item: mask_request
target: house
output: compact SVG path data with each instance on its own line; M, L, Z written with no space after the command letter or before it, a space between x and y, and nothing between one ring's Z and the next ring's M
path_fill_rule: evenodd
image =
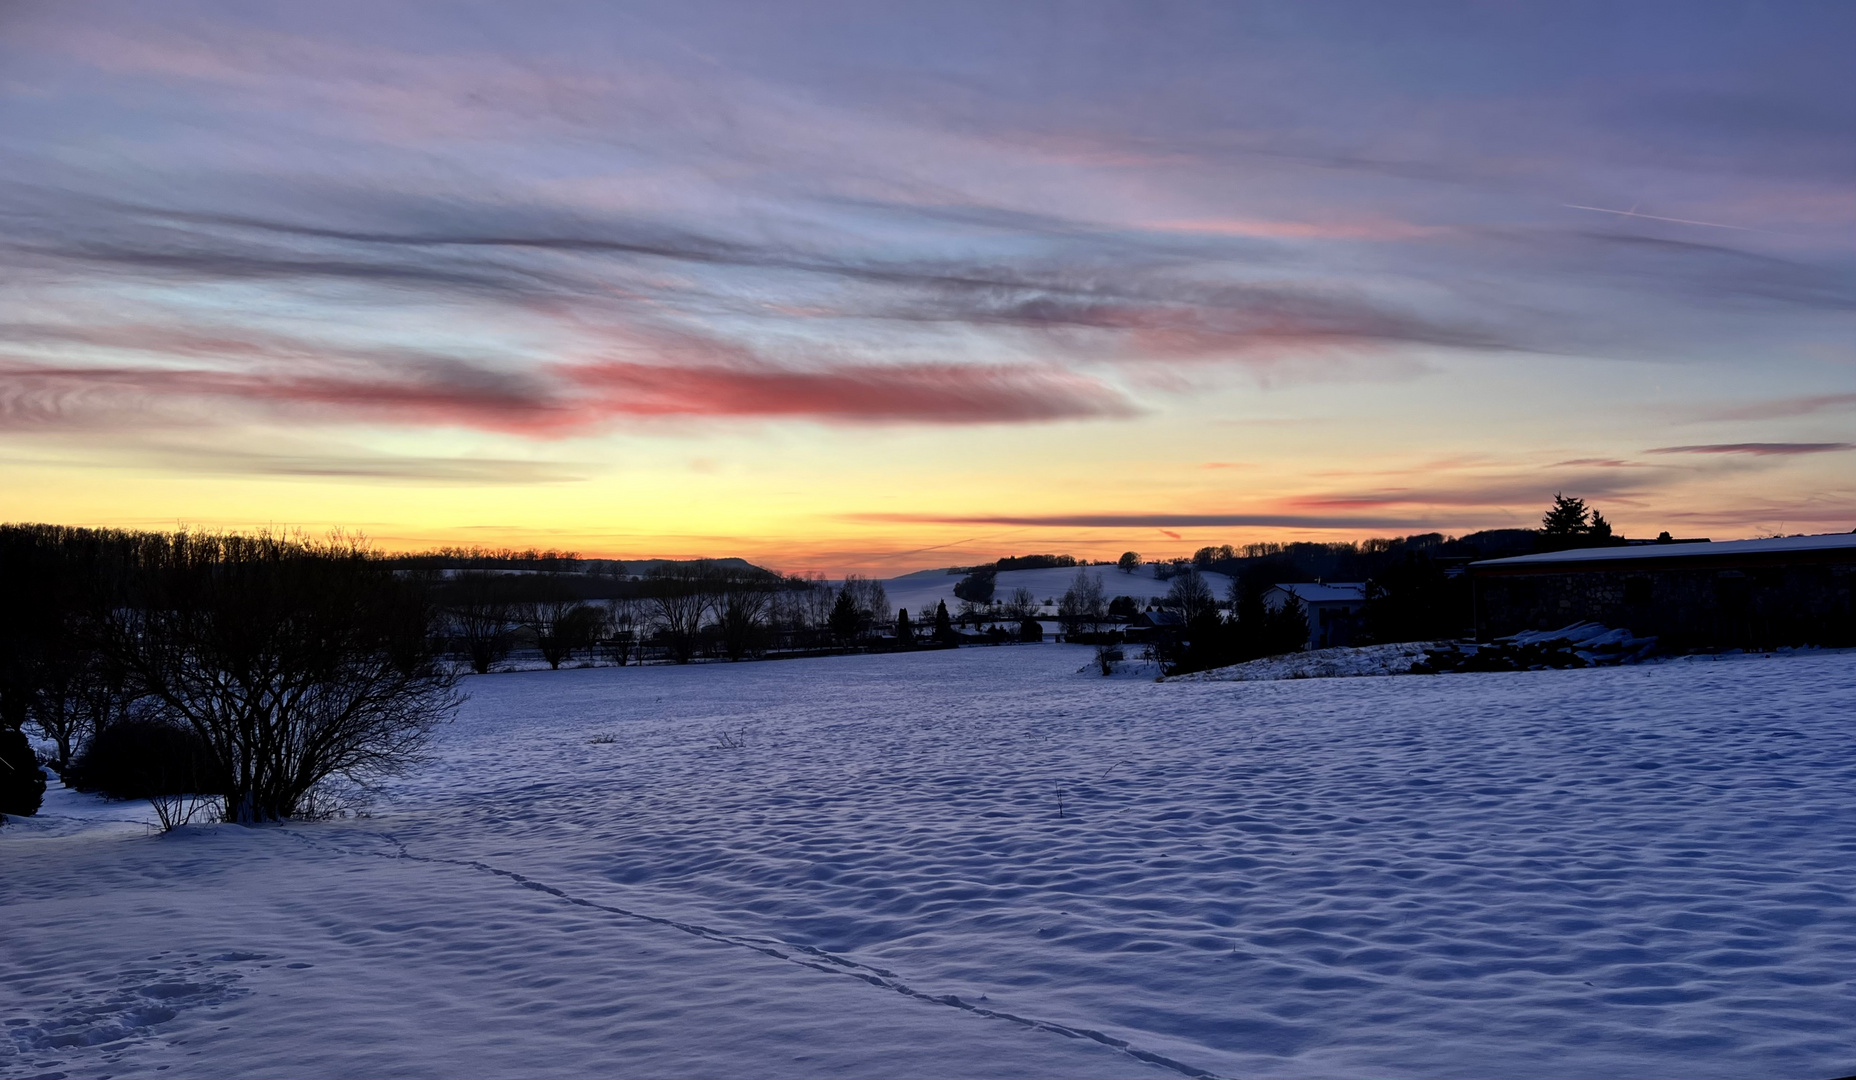
M1265 606L1272 612L1280 610L1293 597L1301 600L1306 613L1309 630L1307 647L1311 649L1348 645L1359 635L1366 598L1366 583L1331 583L1315 582L1279 584L1266 591L1263 598Z
M1185 620L1176 612L1161 607L1137 613L1126 622L1124 630L1125 640L1130 643L1141 643L1154 641L1157 637L1164 640L1170 637L1177 637L1185 628Z
M1856 588L1856 533L1705 543L1670 543L1576 549L1470 563L1477 638L1484 640L1526 630L1548 630L1589 620L1641 636L1654 636L1674 648L1763 647L1790 644L1856 644L1856 617L1851 598Z

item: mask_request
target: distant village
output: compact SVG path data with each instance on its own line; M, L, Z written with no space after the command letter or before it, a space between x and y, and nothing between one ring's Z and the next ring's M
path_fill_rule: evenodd
M619 562L555 552L448 551L401 558L408 571L430 574L453 623L455 650L483 672L524 651L550 662L690 662L1059 641L1098 646L1104 665L1137 654L1179 673L1293 651L1431 640L1481 641L1576 625L1603 625L1676 651L1856 643L1856 532L1716 542L1696 537L1625 538L1578 498L1556 496L1539 529L1494 529L1458 537L1432 533L1357 542L1203 546L1189 558L1148 559L1130 550L1114 561L1087 561L1060 554L1013 555L990 563L925 570L894 578L784 576L737 559Z

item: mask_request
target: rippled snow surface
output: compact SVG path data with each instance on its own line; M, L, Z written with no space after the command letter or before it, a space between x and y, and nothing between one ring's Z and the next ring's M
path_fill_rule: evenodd
M393 786L367 819L252 830L212 826L162 837L97 818L85 798L61 792L44 819L0 829L0 1071L10 1075L439 1075L1842 1076L1856 1069L1856 655L1825 653L1595 670L1243 683L1145 683L1079 674L1089 650L1050 645L774 663L519 673L469 680L472 699L429 763Z

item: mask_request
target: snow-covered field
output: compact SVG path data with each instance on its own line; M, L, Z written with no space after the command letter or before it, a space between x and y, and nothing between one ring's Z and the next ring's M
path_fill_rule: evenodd
M1848 652L1589 670L1262 682L1147 682L1082 675L1088 649L1050 645L686 668L599 668L480 677L432 761L390 788L368 818L260 829L215 826L156 836L131 820L147 812L56 791L43 817L0 828L0 1070L8 1076L593 1075L734 1076L1837 1076L1856 1071L1856 670Z

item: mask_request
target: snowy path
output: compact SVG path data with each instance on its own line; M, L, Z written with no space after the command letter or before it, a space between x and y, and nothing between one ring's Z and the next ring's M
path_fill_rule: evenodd
M1047 646L694 668L604 669L491 676L468 683L474 698L431 764L399 783L370 819L262 830L210 828L155 838L134 827L44 820L1 830L0 1074L251 1075L1014 1075L1835 1076L1856 1068L1856 657L1842 653L1582 671L1224 684L1148 683L1078 675L1088 650Z

